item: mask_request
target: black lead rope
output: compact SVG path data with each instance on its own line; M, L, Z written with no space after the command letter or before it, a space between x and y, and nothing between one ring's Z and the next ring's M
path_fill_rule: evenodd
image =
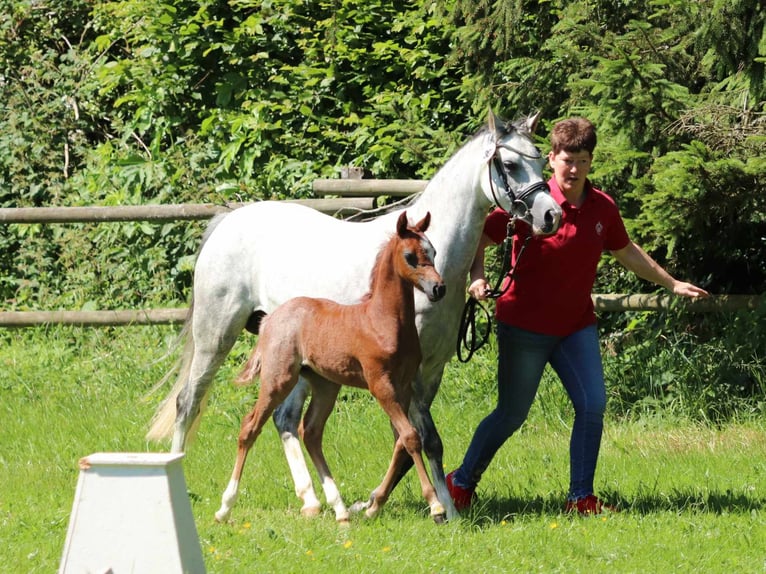
M457 347L457 357L460 362L466 363L472 358L473 354L484 346L488 341L491 334L492 322L492 316L488 309L472 296L469 296L463 310L458 336ZM509 288L514 278L514 272L531 237L531 232L526 238L520 250L514 266L510 266L513 241L513 221L508 222L507 235L503 242L502 270L495 287L487 294L487 298L496 299L503 295ZM483 332L478 333L477 316L479 309L483 314L486 327ZM509 277L506 285L500 288L505 277ZM467 356L463 355L463 350L467 350Z

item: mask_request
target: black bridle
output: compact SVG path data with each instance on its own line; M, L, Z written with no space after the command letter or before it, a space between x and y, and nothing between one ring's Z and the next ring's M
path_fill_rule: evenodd
M500 149L505 148L527 159L536 160L542 159L541 154L535 149L535 154L529 154L507 144L497 146L488 163L489 184L495 204L502 208L496 192L492 174L491 166L493 166L502 182L503 190L511 205L511 214L514 219L522 219L531 225L532 221L527 218L532 206L528 201L541 191L548 193L550 192L548 184L543 180L534 182L518 190L514 191L510 185L507 171L500 156Z

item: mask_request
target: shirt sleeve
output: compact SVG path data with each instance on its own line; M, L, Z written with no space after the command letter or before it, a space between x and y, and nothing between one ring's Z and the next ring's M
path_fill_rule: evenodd
M630 239L616 203L610 198L611 215L607 229L607 234L604 243L604 248L609 251L617 251L627 246L630 241Z
M507 232L507 225L510 220L509 214L503 210L496 208L486 218L484 226L484 233L496 244L502 243L506 236Z

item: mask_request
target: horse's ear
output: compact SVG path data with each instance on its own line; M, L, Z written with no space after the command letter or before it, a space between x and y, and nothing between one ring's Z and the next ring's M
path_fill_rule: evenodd
M428 228L430 224L431 216L430 211L425 213L425 215L414 227L415 230L423 234Z
M497 130L497 124L502 122L494 113L490 107L488 110L487 131L483 136L483 152L481 158L482 163L488 161L495 153L497 149L497 141L503 136Z
M541 115L541 111L538 110L536 113L528 117L526 121L526 130L531 134L535 133Z
M494 135L499 139L503 134L505 130L505 122L498 116L494 112L490 106L488 109L488 120L487 120L489 132Z
M400 215L397 221L397 233L401 238L406 233L408 225L407 213L404 210Z

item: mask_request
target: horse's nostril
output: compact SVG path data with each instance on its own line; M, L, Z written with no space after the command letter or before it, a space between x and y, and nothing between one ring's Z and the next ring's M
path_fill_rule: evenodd
M546 233L551 233L557 230L558 224L558 217L556 213L552 210L547 210L544 215L544 224L542 230Z

